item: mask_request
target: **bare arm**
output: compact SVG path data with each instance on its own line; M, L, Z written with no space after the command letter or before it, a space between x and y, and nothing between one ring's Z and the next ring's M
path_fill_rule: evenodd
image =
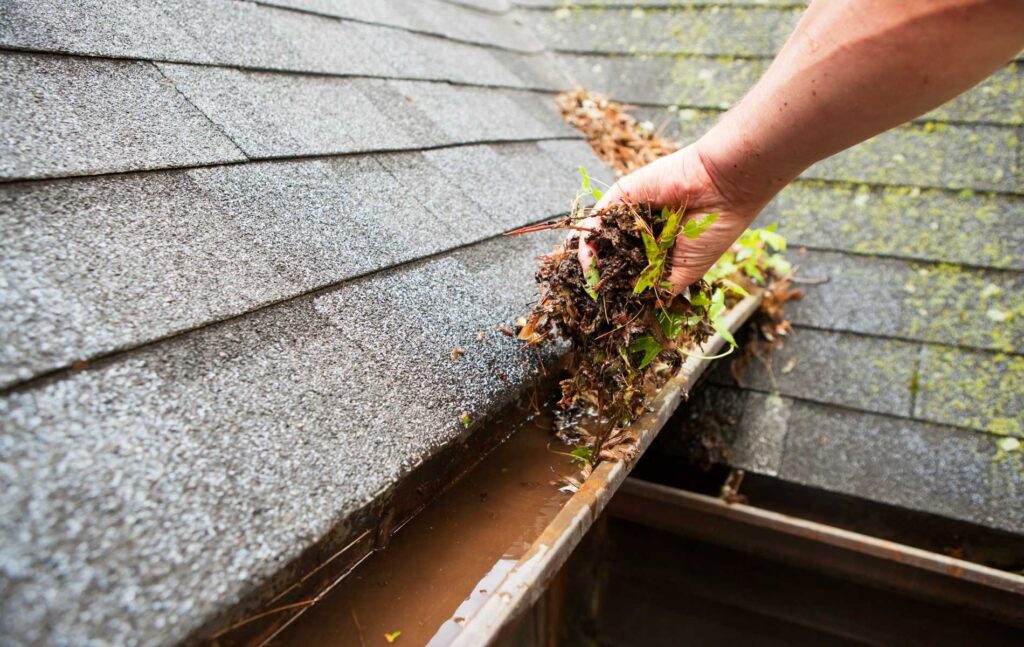
M627 195L670 207L688 203L692 217L719 210L722 215L709 232L694 241L681 239L677 242L670 279L678 290L700 278L775 194L811 164L939 106L989 76L1024 47L1024 0L817 0L812 3L778 56L752 90L697 142L620 180L605 198L606 202ZM583 246L580 260L589 265L589 249Z

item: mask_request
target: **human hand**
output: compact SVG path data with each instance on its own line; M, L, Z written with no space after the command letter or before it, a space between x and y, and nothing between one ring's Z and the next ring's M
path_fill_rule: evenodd
M701 278L746 229L770 198L744 195L719 176L708 161L701 155L696 144L664 157L622 178L606 192L596 206L598 210L610 204L625 200L650 203L652 208L686 209L684 220L689 220L713 213L720 214L714 223L696 239L678 236L671 257L671 270L666 279L672 284L672 293L677 294ZM594 254L594 248L586 242L586 234L582 233L578 256L584 270L588 269ZM580 223L583 228L600 227L601 219L592 215Z

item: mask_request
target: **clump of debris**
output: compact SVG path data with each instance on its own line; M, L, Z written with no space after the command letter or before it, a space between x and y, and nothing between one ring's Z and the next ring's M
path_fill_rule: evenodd
M583 269L578 258L580 236L572 236L541 258L537 279L540 295L529 313L517 321L517 336L530 346L567 339L573 347L567 359L567 378L562 379L558 435L578 448L572 453L584 466L584 478L598 460L623 455L610 450L628 438L623 429L642 415L657 392L679 369L685 357L699 353L701 345L717 332L734 350L736 343L724 322L727 310L754 290L767 289L772 310L760 323L777 336L786 335L788 324L781 315L791 269L783 256L787 243L772 227L747 231L702 280L675 296L665 279L671 270L671 250L678 236L697 238L717 220L718 213L686 220L684 210L654 210L644 203L619 202L598 210L581 206L584 199L600 200L602 195L582 168L583 185L569 216L513 231L513 235L553 229L584 230L595 253L590 268ZM637 123L621 105L580 89L560 96L557 103L568 121L582 130L597 153L620 173L630 172L677 148ZM600 226L583 227L584 220L597 217Z
M519 338L532 345L559 338L572 342L569 377L561 382L561 409L574 424L562 424L562 432L569 440L594 439L593 449L601 448L618 427L628 424L643 414L652 393L679 369L683 357L701 345L716 329L732 340L721 320L726 308L726 292L700 280L679 297L673 296L664 278L671 268L670 251L677 235L699 236L715 219L715 214L684 222L683 211L653 211L644 204L617 203L598 212L579 207L572 215L555 221L519 229L513 234L549 229L580 229L579 221L586 216L597 215L602 225L589 230L588 240L597 252L586 273L578 262L579 237L573 236L541 259L537 279L541 294L529 314L518 321Z
M628 107L599 94L580 88L557 96L556 105L566 122L580 130L598 157L607 164L619 175L631 173L665 155L675 152L678 148L674 143L660 136L651 124L640 122L628 113Z

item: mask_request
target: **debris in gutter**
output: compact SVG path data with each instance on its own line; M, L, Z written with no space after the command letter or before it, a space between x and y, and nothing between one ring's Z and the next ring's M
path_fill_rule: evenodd
M457 347L451 351L450 356L452 361L456 361L465 354L465 350L461 347Z
M565 121L582 132L596 154L619 175L624 175L636 170L677 149L675 144L659 135L649 124L637 121L628 111L628 107L599 94L580 88L573 91L560 94L556 99L556 105Z
M600 460L629 460L637 454L622 430L646 412L653 397L689 355L698 354L700 346L717 331L735 349L736 343L723 321L727 310L754 288L766 288L767 306L758 330L775 345L789 333L789 323L781 314L785 302L800 295L788 286L792 268L783 256L787 241L773 227L747 231L702 280L688 287L681 296L673 296L665 279L671 269L671 249L678 235L697 238L717 219L718 213L687 220L685 210L653 210L645 203L617 203L599 211L581 206L582 199L603 197L581 167L583 183L569 216L509 232L514 235L554 229L579 230L584 217L599 217L602 226L589 230L588 239L596 250L595 261L585 271L578 262L579 237L573 235L541 260L537 277L539 297L527 316L516 319L516 334L528 347L567 339L572 345L561 386L557 432L561 439L586 451L586 460L574 452L574 460L586 463L576 483L568 479L566 488L573 491ZM582 130L597 154L621 174L630 172L677 148L629 115L624 106L581 89L558 96L556 103L567 121Z

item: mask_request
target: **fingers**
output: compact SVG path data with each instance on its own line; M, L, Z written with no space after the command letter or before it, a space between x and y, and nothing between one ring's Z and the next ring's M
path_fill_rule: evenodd
M595 250L592 245L587 242L587 232L579 232L580 240L578 251L578 259L585 273L588 270L595 255ZM580 221L580 226L588 228L595 229L599 227L601 223L600 217L592 216Z

